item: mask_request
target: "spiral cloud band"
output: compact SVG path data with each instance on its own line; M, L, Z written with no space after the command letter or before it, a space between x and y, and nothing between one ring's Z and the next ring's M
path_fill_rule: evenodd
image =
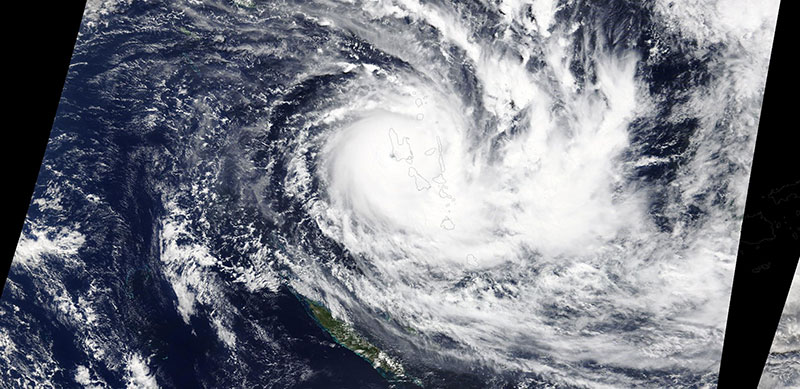
M143 340L153 316L173 320L159 328L187 327L187 339L204 339L218 356L193 364L202 385L304 387L328 373L300 355L295 323L283 318L294 307L281 296L295 295L312 318L341 344L376 366L424 387L707 387L716 382L746 190L778 4L775 0L756 8L741 0L623 0L441 1L379 0L254 2L236 1L153 3L89 1L62 114L56 125L25 232L21 237L7 294L23 296L19 273L59 303L59 324L85 337L76 348L87 355L74 374L78 382L154 386L177 382L159 341ZM88 267L93 254L119 278L113 286L86 272L87 293L66 298L67 280L35 269ZM104 216L70 224L60 217L77 209ZM81 178L63 167L101 160ZM158 45L142 37L153 30L178 42Z
M407 3L390 4L368 2L359 17L383 23L384 32L329 13L320 16L328 26L355 31L381 52L402 60L402 66L366 63L348 65L340 103L309 126L309 133L319 132L301 145L317 150L312 159L291 165L286 182L324 235L342 245L356 265L317 262L290 281L295 288L326 303L339 316L377 334L402 355L422 354L427 364L445 358L505 369L559 373L558 366L588 361L612 364L626 370L676 366L700 374L713 371L719 356L732 271L749 147L733 146L729 138L751 139L755 126L738 116L724 127L718 122L733 106L749 118L757 115L755 103L741 103L759 94L729 77L762 69L730 69L741 64L717 63L729 73L703 75L714 80L673 86L685 90L679 99L655 87L657 72L647 73L647 66L658 67L659 43L642 53L634 15L627 15L618 3L570 15L569 5L501 10L506 24L487 39L473 31L482 25L448 6ZM704 200L688 209L713 180L725 202ZM567 374L575 384L601 378L584 372ZM409 23L423 32L399 34L400 24ZM563 14L561 22L544 23L552 9ZM319 181L317 194L307 191L310 176ZM386 312L392 321L382 322L369 312Z

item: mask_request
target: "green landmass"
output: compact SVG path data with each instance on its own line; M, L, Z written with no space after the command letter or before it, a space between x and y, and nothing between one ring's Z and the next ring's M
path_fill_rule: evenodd
M179 27L178 30L182 33L190 37L193 37L194 35L192 32L187 29L183 27Z
M343 322L334 318L329 310L321 304L303 297L312 316L322 328L332 336L337 343L356 353L368 362L391 382L406 382L413 383L421 387L419 380L410 378L406 375L403 367L400 363L395 361L385 353L355 332L350 326Z

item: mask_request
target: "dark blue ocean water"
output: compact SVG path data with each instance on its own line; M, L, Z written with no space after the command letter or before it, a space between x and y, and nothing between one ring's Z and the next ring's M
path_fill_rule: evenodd
M237 352L231 353L219 340L208 308L199 304L187 325L176 308L177 295L161 268L160 223L165 214L164 194L195 184L205 185L202 173L214 174L214 203L185 194L177 196L178 205L189 210L188 224L225 267L246 264L253 248L236 239L247 236L247 224L257 232L249 238L260 244L301 244L347 263L349 253L339 244L327 238L302 214L301 205L285 199L281 178L287 174L286 162L269 154L303 122L305 113L324 104L351 75L334 74L312 77L287 92L279 88L296 72L294 60L280 55L243 53L237 46L253 44L277 46L292 37L276 35L277 27L260 33L238 34L246 26L247 17L232 18L215 7L199 8L209 20L219 22L218 39L192 27L190 19L162 3L134 3L122 16L106 19L102 28L83 25L33 199L49 199L54 182L65 182L58 195L60 210L41 210L37 202L31 206L23 235L45 225L51 232L61 227L78 232L87 238L75 256L83 265L77 268L53 256L37 277L19 267L12 267L2 306L17 306L22 314L0 316L0 323L20 349L51 350L52 360L42 364L59 367L49 381L54 387L75 387L75 368L86 365L111 387L124 387L125 377L89 356L82 334L54 306L46 279L58 279L77 305L79 296L89 297L105 324L94 337L114 345L123 344L147 358L159 385L174 388L217 387L378 388L395 386L359 356L334 342L288 289L248 291L222 270L217 276L229 283L223 297L239 311L228 328L237 336ZM635 153L627 157L685 155L698 120L668 121L669 104L662 111L630 125ZM655 92L674 102L681 100L680 84L707 82L705 60L686 57L677 48L672 57L639 68ZM236 163L237 148L252 150L260 141L265 145L249 161L257 168L273 164L274 176L260 193L243 189L251 176ZM431 387L481 387L495 378L480 372L474 375L430 369L424 378ZM341 51L373 63L400 70L410 67L353 37ZM649 184L670 182L683 159L641 167L634 174ZM618 38L634 40L653 37L645 13L610 13L609 24L636 20L635 33ZM292 50L310 51L330 34L299 18L293 28L303 29L307 40L290 41ZM672 222L659 216L670 192L653 191L650 211L660 227L669 232ZM476 101L480 85L466 65L461 83L455 87L467 100ZM264 203L281 217L265 219L259 209ZM232 143L229 135L243 128L259 128L258 135L242 132ZM195 96L203 101L207 111L188 107ZM592 69L574 68L574 74L591 79ZM116 360L124 361L124 350L111 350ZM278 97L284 103L264 114ZM702 211L693 208L685 217L696 217ZM507 380L498 378L495 386L510 385ZM318 192L319 181L313 180L310 189ZM683 42L682 50L691 51L692 43ZM8 377L25 379L12 369ZM186 147L204 141L208 147ZM454 58L463 58L463 53L452 52ZM538 376L523 377L538 383ZM90 194L103 200L91 201ZM186 173L191 167L200 173Z

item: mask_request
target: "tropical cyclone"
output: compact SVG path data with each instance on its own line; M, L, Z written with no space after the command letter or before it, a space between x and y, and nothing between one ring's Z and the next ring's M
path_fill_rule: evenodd
M719 357L741 200L742 187L724 188L738 203L704 203L698 220L678 208L699 191L696 182L733 179L719 175L731 166L703 153L706 147L736 152L714 134L722 116L739 102L711 99L730 79L719 69L670 64L657 58L672 39L655 35L662 16L645 6L611 2L602 6L579 3L553 4L554 22L521 8L492 23L481 22L470 7L406 2L368 4L362 14L369 21L380 20L380 27L325 14L326 24L357 32L375 49L399 59L402 65L372 65L366 61L349 68L338 107L323 115L324 127L310 144L320 149L317 157L296 168L304 172L289 177L317 177L319 192L306 194L305 208L323 234L343 245L355 265L340 260L300 274L290 282L297 290L315 297L401 355L414 355L422 365L445 359L450 369L467 369L475 364L503 370L542 373L578 385L594 382L637 384L627 371L665 370L696 377L712 375ZM670 85L658 68L687 73L688 84ZM410 20L420 30L395 36L392 31ZM728 115L729 128L756 130ZM393 325L377 320L373 311L390 313ZM615 375L585 362L614 366ZM419 335L410 336L401 326L413 327ZM693 111L692 104L702 104L704 112ZM290 179L293 188L308 186ZM724 49L706 56L724 56ZM681 100L663 95L685 95Z
M740 0L698 1L321 1L89 2L50 145L1 307L0 330L5 365L25 368L13 376L45 377L61 370L71 382L110 387L141 384L170 386L371 387L370 377L350 373L357 370L316 325L377 368L426 387L696 387L713 384L719 362L736 249L778 1L742 13ZM52 339L73 339L68 357L48 350ZM39 328L29 348L27 328ZM35 365L16 350L30 349ZM335 377L366 381L332 382Z

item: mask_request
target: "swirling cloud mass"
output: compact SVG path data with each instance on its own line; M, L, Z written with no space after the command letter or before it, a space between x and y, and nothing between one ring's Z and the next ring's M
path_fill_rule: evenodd
M447 373L473 377L485 386L554 387L696 387L716 382L741 220L778 2L740 12L749 6L738 0L700 1L520 1L430 2L377 0L290 2L189 2L145 7L134 2L89 2L77 49L107 45L108 21L126 15L143 28L148 15L168 15L158 27L180 20L195 52L176 66L177 46L156 54L140 41L118 55L128 60L96 72L87 88L105 84L104 101L119 101L110 85L129 85L128 77L146 80L148 104L119 125L139 134L166 132L164 145L150 142L153 158L144 162L147 190L162 207L152 222L156 273L176 296L174 306L187 326L205 319L234 356L250 340L231 328L245 310L234 296L291 290L327 307L333 316L379 346L425 386L440 387ZM25 273L50 246L29 215L29 233L21 238L14 271ZM132 352L117 360L134 360L147 381L166 379L148 376L156 364ZM84 247L84 235L62 227L64 239ZM38 191L43 206L59 193ZM81 380L92 376L82 365ZM70 258L82 255L70 246Z

